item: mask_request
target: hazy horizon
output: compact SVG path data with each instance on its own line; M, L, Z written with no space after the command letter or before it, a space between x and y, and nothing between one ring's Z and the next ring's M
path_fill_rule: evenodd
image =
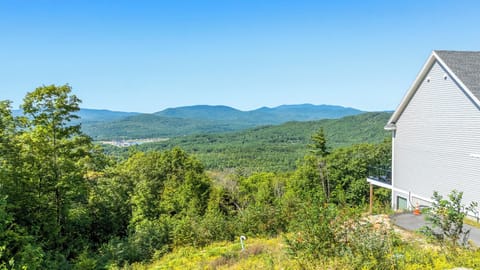
M283 106L299 106L303 105L322 106L327 106L342 107L348 109L354 109L366 112L384 112L393 111L395 108L384 110L376 110L372 111L364 110L360 108L345 106L337 104L322 104L302 103L297 104L282 104L271 106L262 106L249 109L242 109L227 105L223 104L202 104L182 105L174 107L169 107L156 110L150 112L134 111L127 111L117 110L111 109L107 107L103 108L94 108L82 106L80 103L80 109L93 110L103 110L115 112L139 113L151 114L169 109L174 109L187 107L204 106L216 107L217 106L223 106L238 110L244 112L252 111L264 108L272 109ZM13 110L17 111L21 109L13 103Z

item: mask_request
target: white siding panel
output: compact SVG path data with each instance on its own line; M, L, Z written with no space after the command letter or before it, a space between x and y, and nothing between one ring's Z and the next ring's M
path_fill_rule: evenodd
M428 198L432 196L434 190L446 195L454 189L464 192L464 202L476 201L480 202L480 158L476 155L480 155L480 110L476 105L450 76L445 80L444 76L447 72L437 61L433 66L424 80L396 123L396 136L394 142L394 186ZM427 83L427 78L431 79Z

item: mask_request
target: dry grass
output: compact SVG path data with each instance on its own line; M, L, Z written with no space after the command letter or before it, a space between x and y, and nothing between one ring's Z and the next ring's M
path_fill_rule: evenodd
M151 264L135 264L132 268L137 270L144 269L213 269L217 270L224 269L298 269L295 262L290 259L285 252L285 247L283 241L283 236L269 239L259 238L250 238L246 240L246 246L243 252L238 242L220 242L201 248L186 247L177 249Z

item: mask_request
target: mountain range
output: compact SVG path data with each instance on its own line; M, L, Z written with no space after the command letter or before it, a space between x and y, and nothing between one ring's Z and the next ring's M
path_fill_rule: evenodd
M363 113L363 111L353 108L331 105L297 104L299 105L283 105L271 108L263 107L254 110L244 111L221 105L199 105L170 108L150 114L146 113L114 111L82 108L77 114L80 118L73 122L82 124L82 130L95 140L114 140L156 138L169 138L197 134L207 134L237 131L259 126L276 125L292 121L309 121L325 119L336 119L352 115ZM21 115L21 110L14 110L14 115Z
M266 125L276 125L291 121L308 121L324 119L334 119L362 113L362 111L352 108L330 105L299 104L301 105L284 105L272 108L264 107L249 111L243 111L227 106L200 105L171 108L150 114L118 112L103 110L82 109L78 114L81 118L82 130L96 140L131 139L184 136L194 134L207 134L242 130L248 128Z
M301 105L282 105L274 108L264 107L255 110L247 111L243 111L227 106L217 106L201 105L173 108L171 108L155 113L155 115L167 117L220 121L242 121L253 124L277 124L292 121L303 121L316 120L328 118L340 118L349 115L354 115L363 112L356 109L339 106L327 105L299 104Z

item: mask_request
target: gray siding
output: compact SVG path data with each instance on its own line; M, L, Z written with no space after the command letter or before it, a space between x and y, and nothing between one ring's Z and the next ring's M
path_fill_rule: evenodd
M444 195L455 189L464 192L464 202L480 201L480 110L476 105L465 93L437 61L432 67L396 123L396 132L394 141L393 174L395 187L411 192L427 198L431 197L434 190ZM426 82L429 77L431 82ZM444 79L446 73L448 77Z

